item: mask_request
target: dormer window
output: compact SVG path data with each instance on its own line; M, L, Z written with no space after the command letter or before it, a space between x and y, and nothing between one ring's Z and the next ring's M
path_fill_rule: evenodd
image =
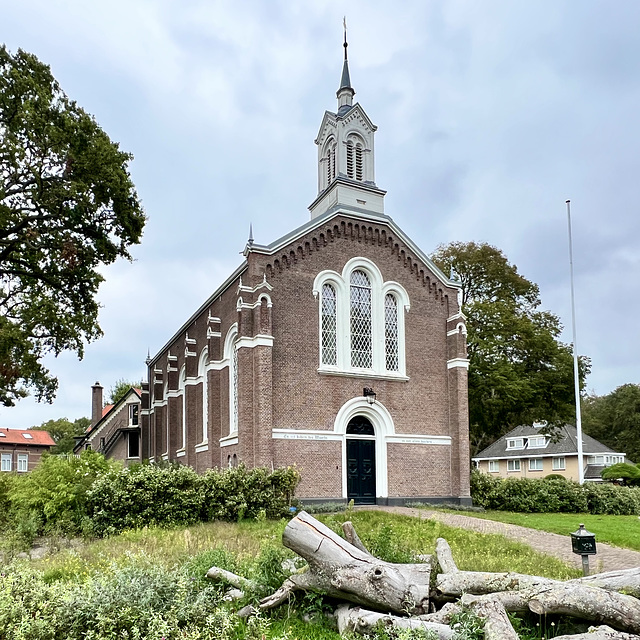
M524 438L510 438L508 439L507 440L507 449L524 449Z
M545 436L533 436L528 438L528 448L543 448L547 446L547 441Z

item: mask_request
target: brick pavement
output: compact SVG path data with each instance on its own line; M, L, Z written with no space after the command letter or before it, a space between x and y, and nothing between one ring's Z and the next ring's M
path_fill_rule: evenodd
M449 526L467 529L486 534L498 534L521 542L528 545L537 551L554 556L574 566L581 568L581 557L572 553L570 537L514 525L477 518L467 515L446 513L438 511L400 507L367 506L360 509L369 509L382 510L394 513L422 518L435 519ZM589 559L592 573L640 567L640 552L616 547L596 541L597 549L597 554Z

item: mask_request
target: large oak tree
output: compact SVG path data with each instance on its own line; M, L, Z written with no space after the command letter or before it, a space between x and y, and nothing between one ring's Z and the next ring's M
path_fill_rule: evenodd
M145 216L128 171L131 155L120 150L90 115L64 94L48 67L31 54L19 50L14 55L0 45L0 403L10 407L31 388L39 400L51 401L57 389L57 381L41 363L45 354L72 350L82 357L85 343L99 337L97 290L103 278L97 268L114 262L119 257L130 259L129 247L140 242Z
M463 312L468 318L469 394L470 429L472 452L477 452L516 426L541 421L547 422L549 432L553 434L553 427L564 422L575 422L573 363L571 346L559 341L562 325L556 315L539 309L541 303L538 286L521 275L500 250L488 244L454 242L437 248L431 258L447 274L451 268L461 280ZM588 370L588 360L582 358L581 363L582 377Z

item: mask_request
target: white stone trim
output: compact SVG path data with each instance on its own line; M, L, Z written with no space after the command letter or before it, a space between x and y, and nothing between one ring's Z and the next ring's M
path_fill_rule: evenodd
M182 418L181 422L182 430L182 445L180 449L184 451L186 448L186 440L187 436L186 419L186 367L184 364L180 370L179 379L178 390L181 395L181 410Z
M394 372L389 372L385 374L373 374L370 370L362 369L354 369L350 371L345 371L341 370L336 367L332 367L328 365L325 365L317 369L317 373L321 375L348 377L354 377L371 379L400 381L405 382L410 380L409 376L398 374L394 374Z
M220 448L238 444L238 431L233 431L227 437L220 438L219 442Z
M207 338L220 338L221 336L221 332L212 330L209 326L207 329Z
M163 453L165 454L161 454L163 455L161 456L163 461L168 461L169 457L167 453Z
M203 442L196 445L195 448L195 452L198 453L208 451L208 441L203 441Z
M250 287L242 284L242 279L240 278L238 287L237 291L238 293L242 292L253 293L257 292L260 289L265 288L270 291L273 291L273 286L268 283L266 279L266 272L263 275L263 281L259 284L253 287Z
M202 442L207 444L208 438L208 386L207 363L209 355L207 346L205 346L201 352L198 365L198 381L202 382L202 422L201 427Z
M447 322L451 322L456 320L460 318L463 322L467 320L467 317L461 312L463 311L458 311L458 312L447 318ZM459 287L461 286L457 283L453 281L449 281L448 286L452 286L451 285Z
M391 415L384 405L377 401L370 405L364 397L355 397L343 404L336 416L334 423L334 433L343 435L342 454L342 497L347 498L347 488L346 431L348 423L353 417L361 415L369 419L374 429L374 437L366 439L375 439L376 465L376 497L388 497L387 436L395 434L395 428Z
M270 335L263 334L259 334L251 338L245 336L238 338L236 344L238 348L252 348L260 346L267 346L272 347L274 342L274 337Z
M423 434L392 434L386 436L387 442L389 443L410 444L433 445L439 445L450 446L452 442L451 436L443 436Z
M176 458L183 457L186 455L186 450L183 448L180 449L176 451Z
M331 441L337 441L342 442L344 439L344 435L325 430L311 430L281 429L272 429L272 439L295 440Z
M458 357L447 361L447 369L458 368L463 368L469 370L469 359L465 358Z
M462 322L459 322L454 329L447 331L447 336L457 335L460 331L461 331L463 335L467 336L467 331L466 324Z

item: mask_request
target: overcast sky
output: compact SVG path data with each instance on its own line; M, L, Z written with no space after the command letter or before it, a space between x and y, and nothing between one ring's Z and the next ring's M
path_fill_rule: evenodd
M0 37L13 52L20 46L50 65L63 90L96 118L111 138L136 157L129 168L148 217L142 245L133 248L134 263L120 262L104 270L106 280L100 290L102 339L88 346L83 362L70 353L47 362L61 384L53 406L23 399L16 408L0 409L0 426L26 428L52 418L90 416L90 387L97 379L107 390L120 378L141 379L148 348L153 355L241 261L251 223L256 243L267 244L310 219L307 208L317 194L315 137L325 110L335 110L342 60L342 16L347 14L351 79L359 101L378 128L376 139L376 183L388 191L385 211L429 254L441 243L472 240L497 245L526 277L539 284L544 307L560 316L569 343L571 323L566 198L572 202L578 350L593 360L587 388L604 395L623 383L640 382L638 317L640 313L640 38L640 1L597 2L588 0L406 0L402 1L164 0L0 0Z

